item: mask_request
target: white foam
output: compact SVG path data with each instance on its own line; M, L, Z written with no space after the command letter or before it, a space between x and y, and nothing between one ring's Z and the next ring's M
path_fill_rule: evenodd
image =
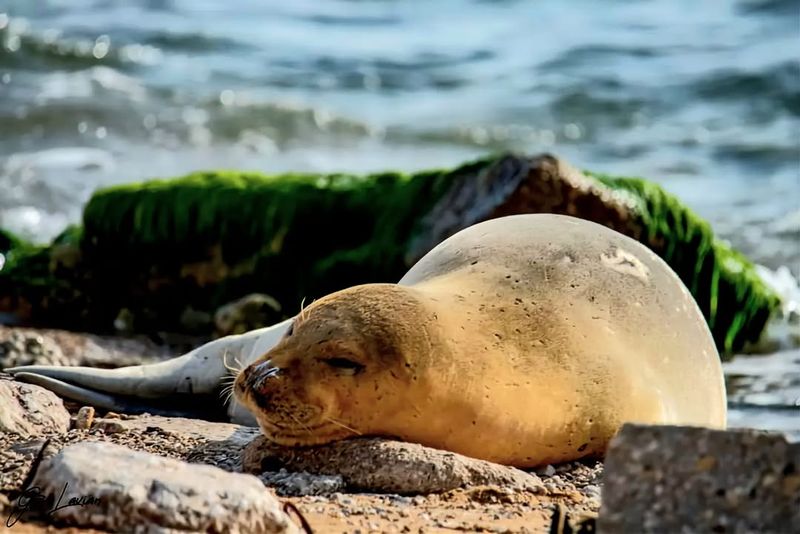
M114 158L110 152L101 149L82 147L60 147L38 151L13 154L5 161L4 168L7 173L13 173L32 168L45 170L66 169L73 169L82 170L91 169L112 170L115 165Z
M771 317L764 334L757 344L747 347L747 352L768 352L800 346L800 285L787 266L780 266L776 271L760 265L756 265L756 271L765 283L778 294L782 301L779 311Z

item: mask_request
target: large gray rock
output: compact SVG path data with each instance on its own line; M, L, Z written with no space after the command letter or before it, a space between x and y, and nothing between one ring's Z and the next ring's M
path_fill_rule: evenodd
M53 393L39 386L17 382L10 380L0 379L0 432L15 433L25 437L54 433L63 433L69 429L70 417L61 399Z
M461 455L409 443L379 439L358 439L339 441L325 446L305 448L288 448L277 445L259 436L244 449L243 468L246 472L261 474L285 469L289 472L306 473L316 475L341 476L345 484L351 489L376 493L419 494L443 492L466 486L483 485L496 485L539 493L547 493L538 476L516 469L466 457Z
M250 533L297 532L297 528L282 510L279 502L255 476L229 473L215 467L192 464L135 451L113 444L97 442L85 442L66 447L57 455L47 460L39 467L32 485L41 488L42 494L58 496L67 487L61 503L65 504L74 498L83 499L84 505L58 509L52 514L55 519L75 526L100 528L115 531L154 531L162 528L208 532L246 532Z
M800 444L789 444L782 435L745 430L722 431L687 427L626 425L611 443L606 458L598 531L605 533L630 532L718 532L739 533L762 532L789 532L800 525Z

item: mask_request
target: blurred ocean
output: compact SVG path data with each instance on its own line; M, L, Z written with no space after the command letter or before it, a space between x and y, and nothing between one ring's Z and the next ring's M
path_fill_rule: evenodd
M659 181L710 221L718 233L767 268L800 274L800 0L663 1L519 0L296 0L289 2L258 0L0 0L0 226L43 241L78 219L82 205L97 186L212 168L336 171L407 170L451 165L492 150L513 149L532 154L549 150L591 170L643 176ZM800 438L800 353L784 352L729 367L733 424L783 429Z

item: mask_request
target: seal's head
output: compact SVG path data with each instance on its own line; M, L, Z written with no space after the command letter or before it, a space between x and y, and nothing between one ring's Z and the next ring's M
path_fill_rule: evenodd
M317 301L296 318L283 339L271 350L242 371L236 379L234 390L236 398L255 415L265 436L277 443L292 446L315 445L358 435L396 436L396 414L408 413L410 396L424 371L426 354L430 353L421 323L425 321L425 312L414 297L413 290L390 284L369 284L340 291Z

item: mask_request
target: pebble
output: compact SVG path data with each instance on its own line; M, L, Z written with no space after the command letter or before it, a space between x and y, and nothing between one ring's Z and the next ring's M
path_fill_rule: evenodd
M94 427L98 429L102 432L106 434L112 434L123 433L127 430L125 426L118 422L114 421L102 421L95 424Z
M543 468L539 470L537 470L537 474L544 476L551 477L557 472L553 466L553 465L548 464Z
M588 498L599 501L601 497L601 488L597 485L588 485L582 489L582 493Z
M90 406L83 406L78 412L75 418L74 427L75 429L84 430L91 428L94 420L95 413L95 409Z

